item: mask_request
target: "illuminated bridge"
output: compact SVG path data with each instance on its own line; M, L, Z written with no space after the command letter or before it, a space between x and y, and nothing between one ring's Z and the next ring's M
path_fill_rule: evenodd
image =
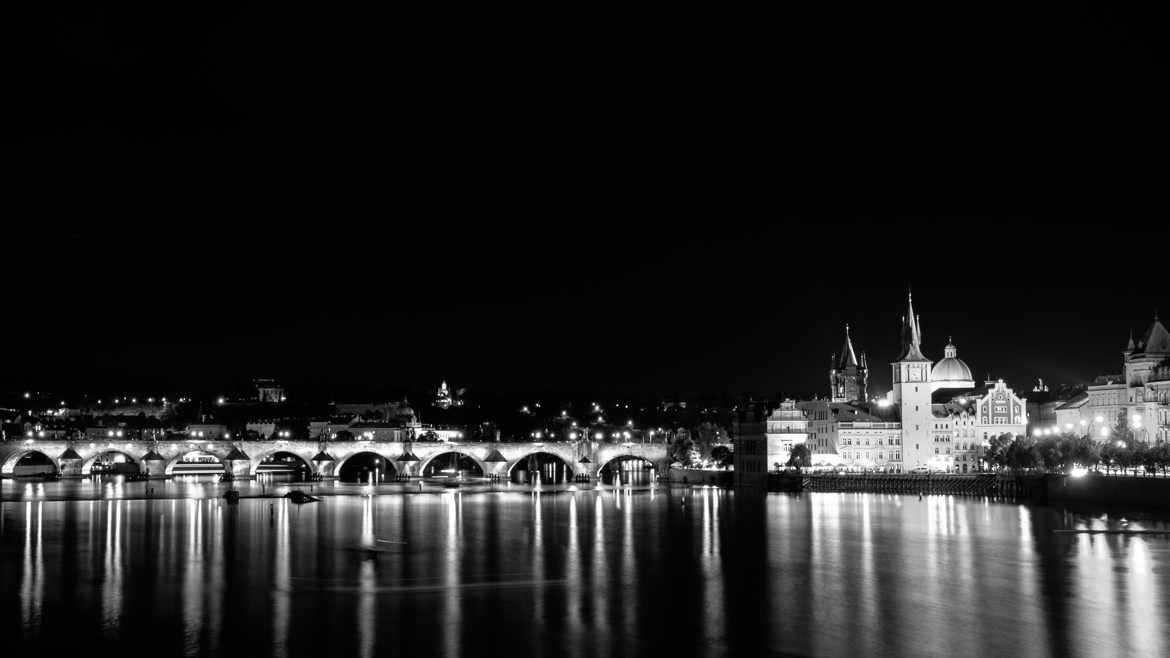
M308 476L355 481L382 481L411 477L441 477L457 474L529 481L539 472L543 482L604 478L616 471L651 471L664 474L670 464L666 443L528 442L470 442L280 441L75 441L20 439L0 443L0 476L7 477L55 472L66 478L93 475L116 465L121 473L142 473L154 478L194 472L230 473L234 478L250 478L275 468Z

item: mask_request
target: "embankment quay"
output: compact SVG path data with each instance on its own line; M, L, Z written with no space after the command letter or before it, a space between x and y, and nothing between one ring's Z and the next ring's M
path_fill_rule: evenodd
M27 439L0 443L0 477L19 476L18 463L27 456L37 454L51 462L52 470L63 477L78 477L93 474L95 465L114 455L123 464L131 464L136 472L154 478L170 477L194 456L222 465L222 472L237 480L255 477L263 465L275 458L295 461L309 475L325 479L337 478L346 463L358 457L379 459L386 477L414 477L423 475L437 458L453 458L475 465L485 476L507 476L519 465L530 465L534 459L544 463L555 462L570 479L597 478L607 465L636 460L662 474L669 466L667 445L663 443L537 442L458 442L292 441L107 441L89 442Z
M900 494L938 494L1027 498L1040 496L1044 487L1044 476L1008 476L993 474L803 474L781 473L770 475L769 489L773 491L860 492Z
M897 494L936 494L986 497L1043 502L1058 502L1137 506L1145 508L1170 508L1170 478L1091 474L1078 477L1060 474L815 474L771 473L768 482L768 491L859 492Z

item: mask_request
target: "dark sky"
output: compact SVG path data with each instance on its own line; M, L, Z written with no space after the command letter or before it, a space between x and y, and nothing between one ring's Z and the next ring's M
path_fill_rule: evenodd
M399 222L392 231L369 233L360 225L244 227L164 224L153 228L64 230L28 252L9 249L3 276L13 282L6 305L18 313L6 326L5 382L11 386L37 385L69 390L159 386L210 390L255 375L276 375L295 385L348 390L427 387L441 378L477 390L603 392L817 392L824 387L829 354L840 349L843 323L851 323L857 348L870 351L875 389L887 386L908 284L913 285L928 356L938 359L949 334L978 377L1002 377L1020 388L1038 378L1069 383L1116 370L1129 327L1144 329L1156 307L1170 308L1162 262L1156 258L1119 258L1105 266L1091 254L1165 243L1166 230L1119 228L1116 223L1037 223L1030 220L933 218L913 220L789 220L765 227L722 221L700 230L668 222L633 225L615 222L482 223L470 226Z
M6 79L5 231L0 241L6 315L0 384L74 390L150 387L219 389L223 380L270 374L307 388L419 388L443 379L482 390L819 391L846 320L876 365L875 384L887 380L906 286L914 285L932 357L951 333L978 375L1003 376L1019 387L1037 377L1069 382L1113 370L1128 327L1143 328L1156 305L1167 305L1162 269L1165 153L1166 6L1152 3L874 7L862 10L815 4L778 14L706 9L430 8L360 13L326 3L87 3L6 7L0 39L13 72ZM782 220L874 212L973 216L841 225L831 219ZM1023 212L1036 220L977 218Z

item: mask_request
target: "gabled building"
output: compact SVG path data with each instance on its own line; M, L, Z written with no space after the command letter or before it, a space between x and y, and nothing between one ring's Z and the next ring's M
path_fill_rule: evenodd
M1069 424L1078 425L1097 440L1106 440L1111 436L1112 428L1120 421L1128 425L1138 440L1156 442L1170 441L1170 333L1156 314L1140 340L1135 341L1132 331L1126 347L1122 352L1122 373L1098 376L1087 388L1084 402L1070 400L1058 413L1062 428Z

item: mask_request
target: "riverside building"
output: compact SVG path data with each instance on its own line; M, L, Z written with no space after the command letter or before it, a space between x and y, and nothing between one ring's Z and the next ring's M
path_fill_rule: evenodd
M884 398L868 399L868 358L855 349L847 326L841 355L833 355L829 374L830 390L825 400L784 400L765 421L766 431L746 458L754 469L776 470L787 464L796 445L805 444L811 455L811 467L886 472L934 471L963 473L981 471L983 448L991 438L1004 434L1025 434L1027 423L1027 403L1000 379L976 385L969 366L958 356L958 348L951 339L943 348L943 358L935 364L923 351L921 323L908 296L906 313L902 318L901 341L897 358L891 363L892 389Z

